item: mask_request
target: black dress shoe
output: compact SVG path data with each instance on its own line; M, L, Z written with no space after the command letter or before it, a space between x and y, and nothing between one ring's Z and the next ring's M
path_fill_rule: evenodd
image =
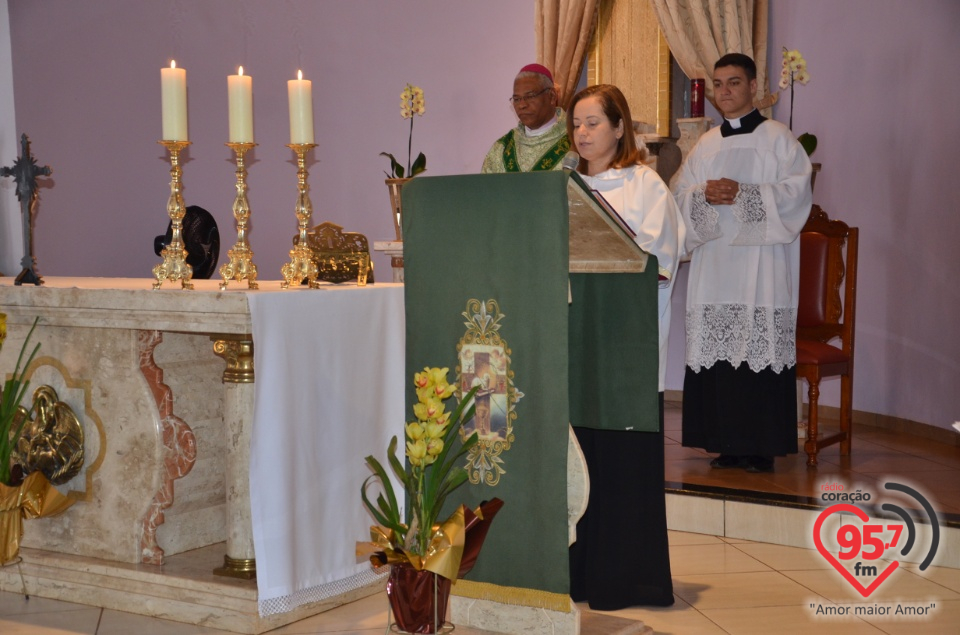
M716 469L728 469L742 467L742 457L733 455L721 455L710 461L710 467Z
M763 456L752 456L746 458L746 471L750 473L770 473L774 472L774 461L773 457Z

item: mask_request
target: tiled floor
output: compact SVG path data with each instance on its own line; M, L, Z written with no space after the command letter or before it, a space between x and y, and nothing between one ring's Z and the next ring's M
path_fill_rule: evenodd
M850 635L951 634L960 633L960 570L933 566L922 572L913 564L902 565L867 601L857 593L813 550L690 533L670 532L670 550L676 604L668 608L633 608L612 613L618 616L641 620L658 633L684 635L756 635L803 633ZM807 470L803 455L777 460L776 473L751 475L740 470L710 471L708 454L680 446L680 410L668 403L666 421L666 481L798 497L817 497L824 482L840 482L849 488L872 488L889 478L917 486L947 519L960 516L960 448L870 428L856 430L853 456L841 459L837 446L822 451L819 469ZM0 635L184 635L217 634L221 631L35 597L28 601L14 593L0 593ZM334 633L341 635L374 635L386 631L387 602L381 593L272 632L287 635ZM909 611L927 607L928 616L865 614L879 609ZM837 609L850 612L845 616L816 614ZM476 630L457 628L460 635L478 635Z
M858 490L876 492L887 482L892 480L914 487L930 501L935 510L960 521L960 447L867 426L855 426L851 456L841 458L838 444L820 450L818 468L806 468L806 453L801 453L776 459L774 474L749 474L740 469L718 470L709 468L709 461L713 456L698 449L681 447L681 411L678 404L667 402L665 412L665 429L666 481L676 487L682 484L728 488L748 492L762 492L802 498L821 498L823 484L841 483L849 493Z
M931 567L921 573L913 564L897 569L868 602L854 592L825 562L816 551L690 533L670 532L670 545L676 603L670 608L632 608L612 613L617 616L643 621L657 633L685 635L780 635L793 634L844 635L955 634L960 631L960 570ZM4 635L221 635L222 631L35 597L26 602L21 595L0 592L0 632ZM314 634L375 635L386 632L387 608L385 597L379 594L277 630L272 635ZM892 610L931 606L929 616L817 616L817 608L860 607L890 606ZM460 635L478 635L478 631L458 627Z

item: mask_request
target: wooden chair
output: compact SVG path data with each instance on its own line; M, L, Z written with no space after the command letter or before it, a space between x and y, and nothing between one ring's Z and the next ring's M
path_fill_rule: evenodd
M811 214L801 233L800 277L797 328L797 377L807 380L809 405L807 434L804 449L808 456L807 466L817 466L817 455L820 449L839 442L841 455L850 455L852 432L852 400L858 245L858 229L837 220L831 220L818 205L813 205ZM841 376L840 433L819 439L818 403L820 382L822 377ZM830 343L839 338L839 346Z
M373 265L369 254L368 239L362 233L344 232L342 227L331 222L323 222L307 231L307 243L318 269L317 279L334 283L356 281L359 286L374 282L373 273ZM300 241L296 234L293 238L294 246Z

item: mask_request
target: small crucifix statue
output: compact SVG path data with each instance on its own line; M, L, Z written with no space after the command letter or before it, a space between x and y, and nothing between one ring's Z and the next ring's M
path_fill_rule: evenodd
M21 134L21 155L12 167L0 167L0 176L12 176L17 184L16 194L20 203L23 220L24 254L21 263L23 269L15 280L15 285L30 284L39 285L44 284L36 269L36 260L33 254L32 225L33 215L38 197L36 177L41 175L48 176L52 174L50 166L38 167L36 161L30 154L30 143L26 134Z

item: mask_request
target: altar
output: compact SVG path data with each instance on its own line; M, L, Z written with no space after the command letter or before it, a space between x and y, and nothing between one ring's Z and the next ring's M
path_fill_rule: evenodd
M404 422L404 320L402 284L334 285L281 291L279 282L260 282L260 291L218 290L218 281L197 280L191 292L173 285L153 291L149 279L46 278L44 286L14 286L12 278L0 278L0 310L8 315L9 336L0 356L0 372L11 373L24 336L37 315L40 319L32 340L42 346L28 372L32 388L49 384L84 425L86 463L79 474L59 489L77 502L62 515L26 522L21 564L0 569L0 589L89 604L245 633L260 633L379 591L384 582L355 551L355 540L365 540L370 520L359 501L359 488L367 474L363 457L383 449Z

